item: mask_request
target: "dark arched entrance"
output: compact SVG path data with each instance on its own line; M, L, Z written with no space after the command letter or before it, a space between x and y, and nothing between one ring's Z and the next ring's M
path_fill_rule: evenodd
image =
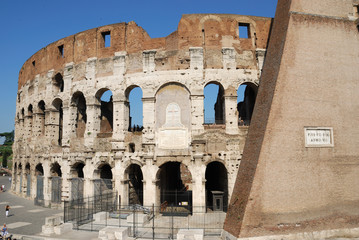
M129 204L138 204L142 205L143 203L143 175L140 166L136 164L132 164L126 169L126 173L129 181L128 182L128 190Z
M227 171L225 167L222 163L214 161L208 164L206 170L205 176L206 180L206 201L207 209L227 211L228 201L228 182Z
M161 166L159 172L160 188L160 192L161 210L165 210L167 206L183 206L187 209L192 210L192 187L191 182L192 178L187 166L179 162L167 162Z

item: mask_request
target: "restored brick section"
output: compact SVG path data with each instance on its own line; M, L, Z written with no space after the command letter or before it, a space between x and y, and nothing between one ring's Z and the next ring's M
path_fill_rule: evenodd
M248 134L245 145L241 163L227 214L224 226L224 230L235 236L242 236L242 231L245 226L242 226L247 205L254 201L260 201L260 199L248 199L252 190L254 178L256 174L261 146L263 142L264 133L266 129L273 97L276 85L276 81L280 69L285 40L287 35L287 31L289 20L288 12L290 5L289 1L283 0L278 2L274 25L270 37L267 55L267 61L264 66L261 85L258 91L257 99L253 115L253 119Z
M225 224L224 229L235 237L247 237L273 235L359 227L359 197L358 192L359 158L357 126L359 122L357 115L359 85L357 79L359 72L357 66L359 53L358 22L353 17L353 1L342 1L330 0L322 3L309 0L301 0L283 1L279 0L274 22L253 117ZM333 127L334 143L332 147L305 147L304 127Z
M129 64L128 73L142 72L142 51L156 49L157 53L156 57L158 70L172 70L185 69L189 68L189 60L188 51L189 47L202 47L205 49L204 53L205 65L209 68L218 68L222 67L222 62L221 53L222 47L234 47L239 54L243 54L244 61L238 61L237 68L247 68L256 69L255 52L258 48L265 49L267 43L271 22L271 18L256 17L225 14L192 14L183 16L178 26L178 30L166 37L151 39L144 29L138 26L135 22L114 24L88 30L65 38L57 41L47 46L36 53L24 63L19 75L19 90L27 81L31 81L38 74L44 76L51 68L56 72L61 72L66 63L73 62L77 68L89 58L97 57L97 59L114 57L115 52L126 51L131 62ZM252 29L256 30L251 32L252 38L239 41L238 32L238 22L250 23ZM110 32L111 38L111 47L104 47L103 36L103 32ZM63 45L63 58L60 54L58 47Z

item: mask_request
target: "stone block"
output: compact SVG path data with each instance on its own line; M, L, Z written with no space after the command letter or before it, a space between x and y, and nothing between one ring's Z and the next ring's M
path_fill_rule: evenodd
M180 229L177 234L177 240L203 240L204 238L204 230L202 229Z
M73 228L73 224L71 223L65 223L58 226L55 226L54 229L54 233L58 235L60 235L67 232L72 230Z
M107 212L101 212L94 214L93 217L96 223L97 222L99 222L103 221L107 220L105 219L109 217L109 213Z
M117 240L126 240L128 237L129 228L125 227L119 227L121 228L115 227L106 227L102 229L99 232L98 238L104 240L116 239Z
M135 220L137 224L143 224L147 222L148 222L148 215L140 213L138 213L137 215L136 213ZM133 214L131 214L127 216L127 223L133 223Z
M45 220L45 225L48 226L56 226L60 225L62 221L62 217L60 216L52 216L50 217L46 217Z

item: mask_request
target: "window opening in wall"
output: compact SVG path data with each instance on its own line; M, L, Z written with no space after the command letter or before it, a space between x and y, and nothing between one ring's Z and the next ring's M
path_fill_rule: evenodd
M250 31L249 24L245 23L240 23L238 24L239 34L239 38L250 38Z
M84 135L86 128L87 117L86 108L86 101L84 96L82 92L75 92L72 98L72 104L77 110L75 123L76 135L79 139L80 138L84 137Z
M63 92L64 90L64 86L63 75L62 77L61 73L57 73L54 78L53 83L57 92Z
M245 83L241 85L240 85L237 91L237 109L239 118L238 121L239 126L246 126L250 125L251 120L255 103L257 91L257 86L251 83Z
M20 92L18 95L18 101L20 104L21 99Z
M57 122L56 124L58 124L57 134L58 138L58 145L61 146L62 144L62 139L63 121L63 104L61 99L55 99L53 103L53 105L57 111L56 114L55 118Z
M113 96L111 91L109 90L105 90L101 96L100 98L101 106L101 118L100 129L100 133L108 133L112 132L113 128Z
M139 87L135 87L130 90L130 91L127 97L129 102L129 118L128 131L135 132L141 132L143 129L143 112L142 93L142 89Z
M105 31L107 32L103 32L101 33L103 38L104 43L104 47L110 47L111 45L111 32L109 31Z
M35 68L36 64L35 59L33 62L32 60L32 64Z
M39 135L44 135L45 129L45 103L42 99L38 104L39 114L38 116L39 126L40 127L38 131L39 131Z
M135 144L134 143L130 143L129 146L129 152L134 153L135 151Z
M218 83L209 83L204 89L204 124L224 124L224 90L222 86Z
M59 45L61 46L58 46L59 53L62 58L64 57L64 45Z

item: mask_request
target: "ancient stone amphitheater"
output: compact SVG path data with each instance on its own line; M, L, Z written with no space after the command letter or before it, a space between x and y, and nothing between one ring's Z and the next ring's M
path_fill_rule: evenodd
M203 207L204 211L211 208L226 211L240 162L258 86L272 20L271 18L221 14L183 15L176 31L164 38L152 38L134 22L113 24L92 29L61 39L43 48L28 59L20 70L17 99L12 191L46 206L61 206L62 201L97 195L110 190L116 191L120 195L122 205L137 204L158 206L164 203L185 204ZM132 104L131 95L140 99L141 104ZM214 104L209 107L204 104L207 99L214 99ZM135 122L132 114L140 115L143 121ZM206 88L215 89L207 94ZM237 89L245 88L244 93ZM138 94L131 94L136 90Z

